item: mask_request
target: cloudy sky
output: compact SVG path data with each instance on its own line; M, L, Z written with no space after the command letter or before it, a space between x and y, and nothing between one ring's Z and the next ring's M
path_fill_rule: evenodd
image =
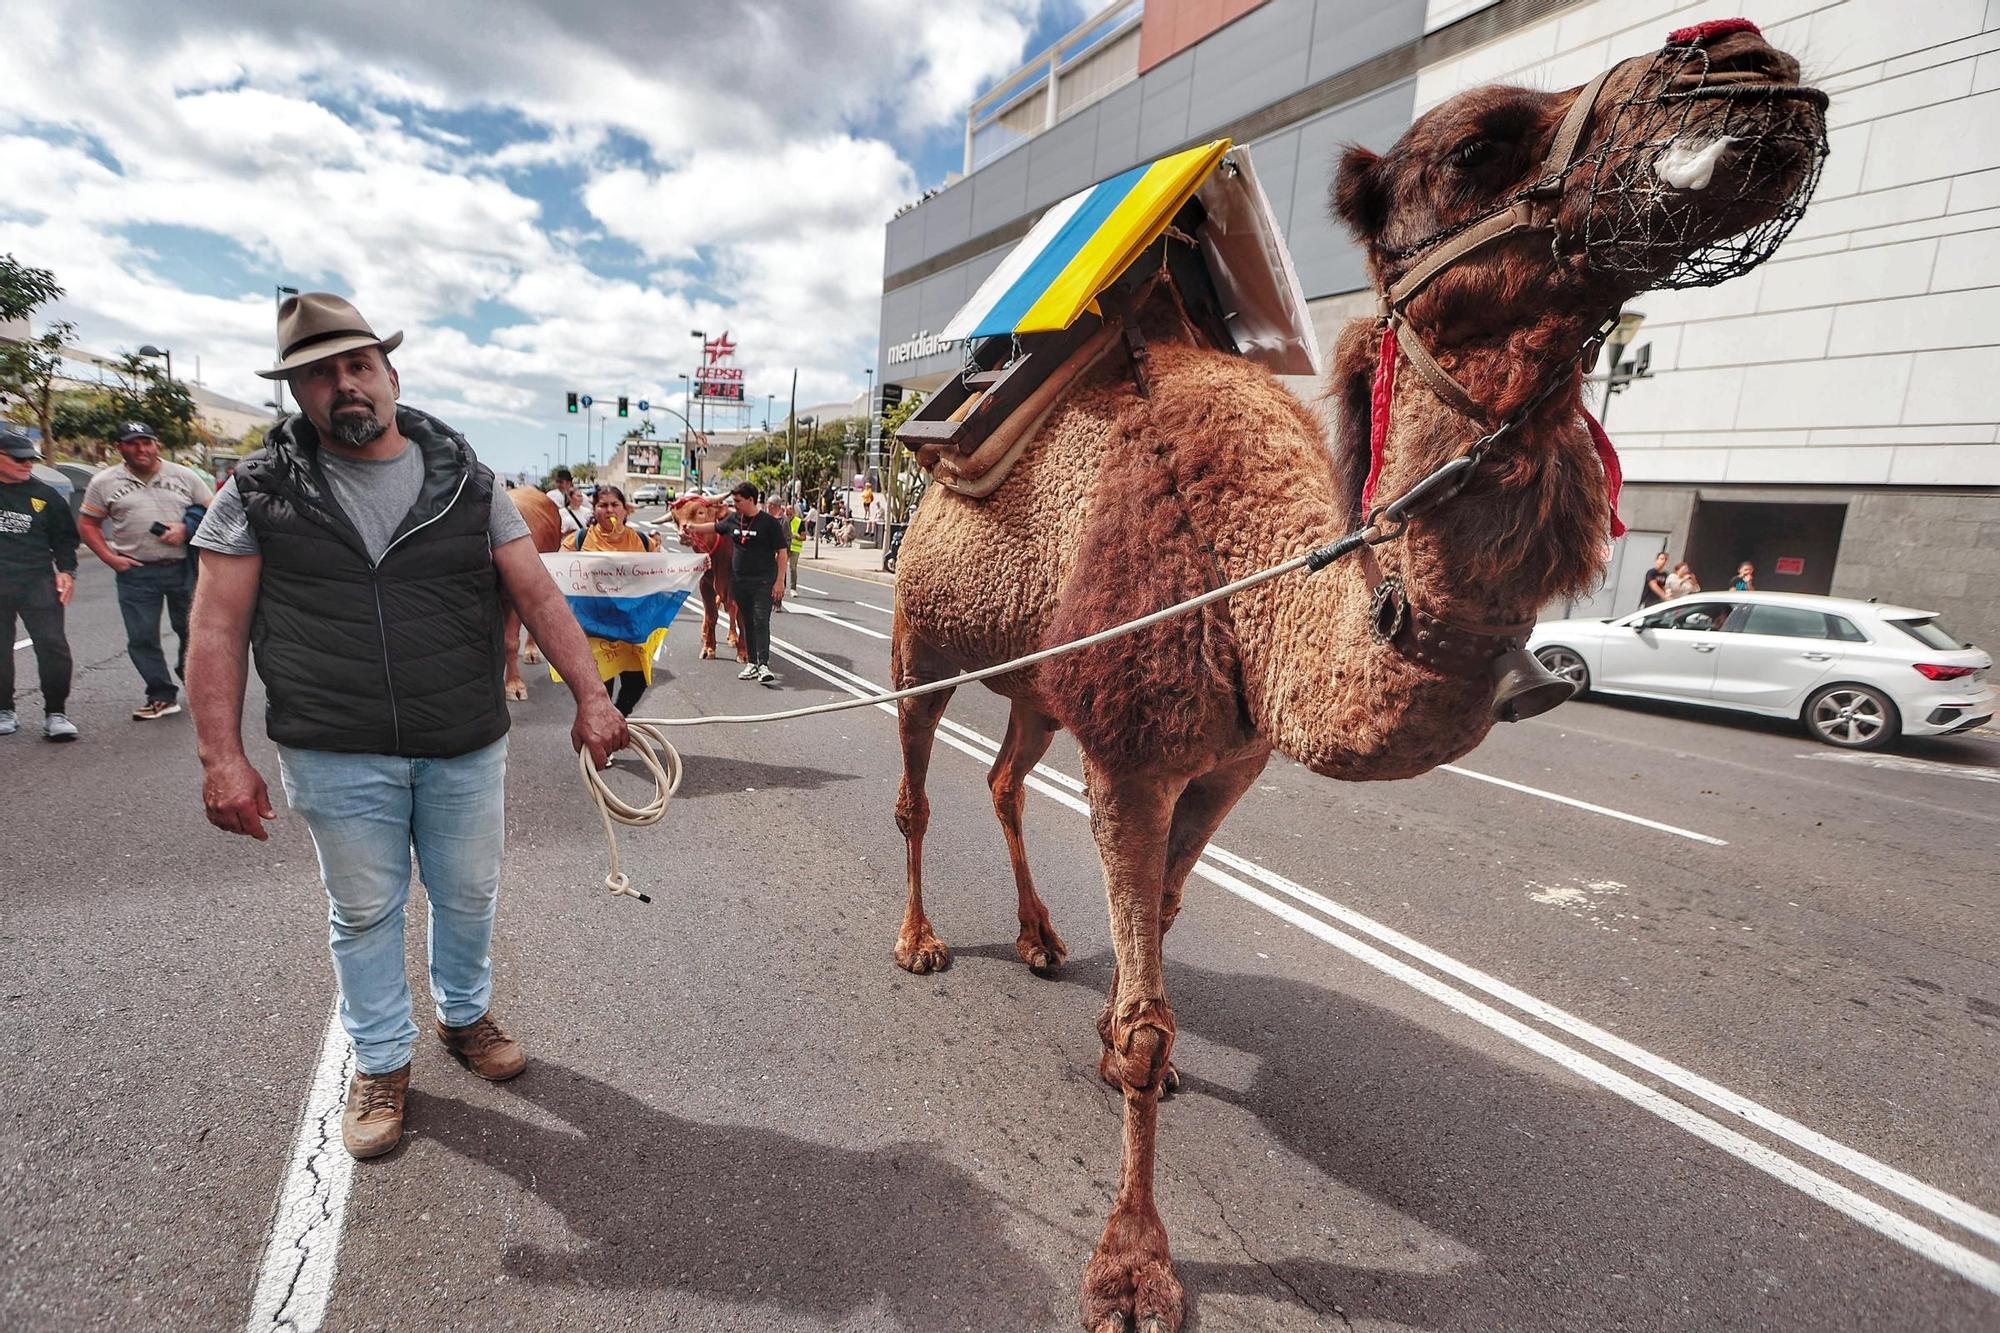
M172 349L177 372L252 404L270 395L250 369L273 361L273 284L348 293L380 332L406 331L397 359L408 401L452 420L497 467L537 467L560 429L580 446L581 427L564 412L564 389L674 401L695 354L690 328L731 332L751 399L786 395L796 365L801 404L856 395L875 354L884 222L960 163L964 110L975 95L1098 6L1095 0L642 0L299 4L253 0L98 0L11 6L0 51L0 252L53 270L70 292L60 309L89 350L111 353L150 342Z

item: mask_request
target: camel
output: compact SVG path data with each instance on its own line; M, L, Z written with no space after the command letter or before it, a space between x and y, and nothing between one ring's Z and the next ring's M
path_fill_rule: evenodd
M1494 722L1491 653L1441 661L1379 617L1384 585L1400 587L1392 618L1498 645L1554 598L1595 586L1610 548L1613 475L1580 414L1582 359L1625 300L1652 287L1712 281L1768 256L1768 247L1716 261L1734 238L1789 230L1824 157L1824 94L1799 85L1799 65L1740 20L1675 33L1659 53L1633 57L1581 89L1476 88L1424 114L1386 154L1348 148L1331 194L1334 211L1366 249L1373 283L1403 320L1394 385L1374 379L1387 321L1355 320L1342 331L1327 371L1325 405L1334 433L1264 370L1206 343L1163 287L1131 316L1147 339L1146 361L1110 354L1060 398L1004 485L982 501L930 486L901 546L891 653L896 688L934 682L1120 624L1326 544L1370 519L1361 496L1392 500L1502 422L1510 427L1478 456L1460 493L1375 535L1396 537L1310 575L1294 572L1124 638L984 682L1011 702L1011 718L988 781L1016 880L1019 958L1038 972L1060 967L1066 948L1035 888L1021 838L1026 777L1062 728L1080 747L1117 965L1098 1023L1100 1077L1123 1093L1123 1163L1116 1199L1079 1289L1081 1321L1093 1333L1175 1333L1186 1303L1152 1188L1159 1099L1177 1082L1162 947L1196 858L1276 750L1324 776L1353 781L1411 778L1474 749ZM906 842L907 902L893 957L919 975L947 966L951 953L925 913L921 855L931 812L924 781L948 691L898 702L903 774L894 815ZM1478 229L1512 205L1542 220L1516 234ZM1371 384L1382 390L1380 457L1371 424ZM1673 120L1664 138L1630 121Z
M546 494L537 488L508 486L507 494L529 527L531 539L537 551L547 555L559 549L562 534L560 509ZM532 634L528 637L524 653L516 653L521 640L521 622L510 604L507 609L503 630L506 663L504 673L505 697L511 701L525 701L528 696L520 666L522 659L532 665L540 660Z
M716 634L718 610L729 617L728 642L736 648L738 662L748 662L747 644L738 633L732 585L732 567L729 552L720 548L720 539L712 534L688 538L691 548L709 554L709 562L699 584L703 607L700 658L711 659L717 657ZM670 511L671 520L678 528L690 523L717 521L729 511L724 500L689 494L676 500Z

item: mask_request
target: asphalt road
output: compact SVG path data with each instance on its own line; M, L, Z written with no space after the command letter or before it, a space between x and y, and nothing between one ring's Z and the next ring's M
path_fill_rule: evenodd
M1198 1329L1994 1329L2000 1307L2000 922L1993 871L2000 742L1982 735L1910 746L1888 767L1846 761L1788 728L1673 709L1583 702L1495 735L1455 771L1397 784L1339 785L1277 762L1224 826L1167 947L1184 1090L1162 1114L1160 1197ZM932 772L927 898L956 961L940 976L910 977L888 957L904 897L892 721L873 708L798 723L679 732L689 775L662 828L624 834L625 858L652 906L604 893L602 836L567 749L568 697L542 673L515 714L495 1008L531 1048L523 1078L489 1087L420 1046L404 1147L351 1171L323 1302L326 1328L1065 1329L1118 1172L1118 1096L1097 1081L1094 1020L1110 960L1096 856L1070 787L1076 754L1060 739L1027 815L1031 859L1072 958L1058 980L1034 978L1014 959L1012 883L982 776L1005 709L977 688L958 693ZM226 838L202 822L188 717L141 725L107 573L89 563L72 619L80 744L42 744L29 652L17 652L28 730L0 744L0 1327L244 1328L287 1182L318 1179L293 1153L333 994L311 846L293 817L264 845ZM642 715L741 712L847 697L827 677L884 682L892 589L821 573L776 625L783 682L764 690L697 656L693 625L676 627ZM411 930L412 987L423 996L421 929Z

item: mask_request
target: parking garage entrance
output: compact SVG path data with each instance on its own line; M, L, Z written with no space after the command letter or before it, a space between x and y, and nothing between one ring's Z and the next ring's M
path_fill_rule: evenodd
M1744 560L1755 566L1754 586L1759 590L1826 594L1830 591L1847 508L1844 503L1803 503L1714 501L1703 499L1697 503L1692 520L1686 557L1705 591L1728 590Z

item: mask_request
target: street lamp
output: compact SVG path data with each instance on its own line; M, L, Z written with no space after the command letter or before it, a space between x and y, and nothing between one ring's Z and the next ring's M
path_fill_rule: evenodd
M1606 338L1607 368L1604 375L1605 389L1599 420L1608 419L1612 395L1623 390L1634 380L1650 377L1650 344L1642 345L1628 360L1624 354L1635 338L1646 317L1641 311L1628 308L1621 311L1615 325Z
M556 438L558 442L557 460L560 465L567 465L567 458L568 438L567 433L558 433Z
M764 429L767 434L771 431L771 414L774 406L775 394L767 394L767 408L764 421Z
M148 343L137 349L137 355L148 358L164 358L166 366L166 373L169 383L174 379L171 364L171 351Z
M296 296L300 293L297 288L283 285L274 285L274 303L281 313L284 297L288 295ZM273 382L277 385L276 397L279 415L283 415L284 387L285 380L279 378Z

